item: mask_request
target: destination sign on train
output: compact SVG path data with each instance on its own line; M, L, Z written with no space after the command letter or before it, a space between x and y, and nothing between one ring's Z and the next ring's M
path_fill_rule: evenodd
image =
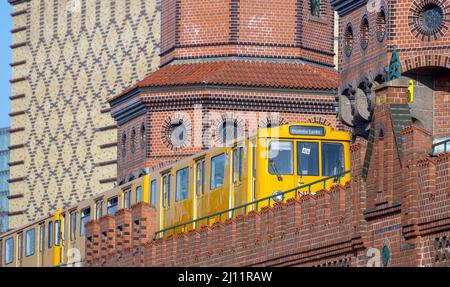
M325 134L325 130L323 127L311 126L291 126L290 129L290 134L293 135L300 135L319 136L324 136Z

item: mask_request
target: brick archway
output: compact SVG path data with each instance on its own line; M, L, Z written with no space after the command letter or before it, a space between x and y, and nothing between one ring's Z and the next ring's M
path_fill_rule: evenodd
M427 67L441 67L445 68L450 69L450 56L443 55L439 54L435 54L433 55L419 55L415 57L412 57L402 61L402 73L404 73L418 68Z

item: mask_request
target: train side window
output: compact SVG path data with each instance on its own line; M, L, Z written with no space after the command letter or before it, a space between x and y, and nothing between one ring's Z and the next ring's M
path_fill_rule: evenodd
M152 181L151 182L150 200L150 204L154 206L156 205L156 201L157 187L157 182L158 181L154 180Z
M44 251L45 245L45 224L40 224L39 227L39 251L42 252Z
M76 211L72 211L70 214L70 240L72 240L72 241L76 239L76 232L77 222L78 212Z
M205 190L204 191L205 181L205 160L201 160L196 163L196 192L197 196L200 196L204 194Z
M51 220L48 224L48 237L47 235L48 241L48 248L52 248L53 244L53 223Z
M142 187L140 186L139 185L136 189L136 202L138 203L142 201Z
M98 200L96 203L96 219L98 219L102 217L103 213L103 200Z
M163 207L166 208L170 206L170 199L171 181L171 174L165 174L164 176L163 174L162 187L162 191Z
M239 172L239 181L242 181L243 175L243 147L240 147L239 150L239 168L238 166Z
M342 144L336 143L322 143L322 176L332 176L344 172L344 149Z
M25 243L26 251L25 249L26 255L26 257L31 256L35 254L35 228L31 229L26 232Z
M289 141L272 141L269 145L269 173L275 175L289 175L293 174L293 142Z
M239 165L239 154L237 149L234 149L233 151L233 155L232 159L233 159L232 167L232 171L233 183L236 183L238 179Z
M61 221L57 220L55 222L55 231L54 235L55 235L54 241L54 245L57 246L61 245L60 244L61 234L60 226L60 222Z
M91 219L91 208L89 207L87 207L81 210L80 231L80 236L84 236L85 232L85 226L86 222L90 221Z
M18 246L18 260L21 260L23 256L23 233L19 233L17 236Z
M213 190L222 187L224 182L225 166L225 154L221 154L217 156L216 156L211 159L211 172L210 185L210 189Z
M5 242L5 265L11 264L13 262L14 258L13 253L14 255L14 242L13 238L8 238Z
M118 202L118 196L114 196L114 197L109 198L107 202L107 214L112 215L114 215L117 210Z
M129 209L131 206L131 190L127 191L125 191L124 194L124 208L125 208Z
M319 176L319 169L318 146L318 142L297 142L297 171L298 175L309 176Z
M188 199L189 193L189 167L186 167L176 172L176 196L175 200L178 202L183 200Z

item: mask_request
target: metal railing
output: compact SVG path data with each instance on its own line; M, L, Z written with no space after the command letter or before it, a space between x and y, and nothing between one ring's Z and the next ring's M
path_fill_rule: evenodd
M222 221L223 216L227 214L231 215L227 218L234 218L237 213L237 211L241 210L243 211L243 215L247 214L247 211L258 210L261 205L265 202L268 204L264 206L270 206L272 202L284 202L287 194L294 193L294 197L292 198L298 199L300 195L297 191L307 189L309 194L311 194L311 189L314 185L323 184L323 189L326 189L327 182L332 179L334 183L340 183L340 179L344 176L351 173L351 170L341 173L306 184L293 188L283 192L260 199L229 209L225 210L206 216L189 221L164 229L155 232L154 240L160 237L165 237L168 232L173 231L170 233L176 235L176 230L181 228L184 231L186 231L186 227L193 224L195 230L197 227L197 223L202 221L206 221L206 226L210 226L211 219L218 217L218 221ZM281 197L281 200L277 200L275 199Z
M432 151L431 155L436 155L436 152L437 148L443 145L443 151L444 153L447 152L448 148L447 150L447 145L450 144L450 139L447 139L436 143L432 145Z

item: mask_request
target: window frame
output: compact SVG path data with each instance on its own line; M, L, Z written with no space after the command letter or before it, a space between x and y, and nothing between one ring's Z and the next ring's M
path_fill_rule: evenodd
M77 240L76 239L76 232L78 212L77 210L74 210L70 212L70 225L69 236L71 241Z
M45 249L45 231L46 231L45 227L45 223L41 223L40 225L39 223L39 252L42 253Z
M35 246L36 232L35 228L31 228L25 232L25 257L29 257L34 255L35 253ZM29 245L29 240L28 236L32 231L33 236L32 245ZM30 253L28 252L29 246L32 247L32 253Z
M96 208L95 212L96 218L97 220L101 218L103 215L103 199L102 199L95 201L95 210ZM99 205L100 207L100 214L99 211Z
M162 207L164 208L168 208L170 207L170 203L171 183L172 174L170 172L162 175L162 190L161 188L162 196Z
M60 220L56 220L54 223L54 246L60 246L61 242L61 225Z
M5 240L5 261L4 259L5 265L7 265L12 264L14 261L14 248L15 244L14 239L13 237L10 237ZM8 257L7 254L8 256L7 250L8 250L7 246L8 242L11 242L10 251L10 259L11 260L7 261Z
M142 186L140 185L138 186L137 186L135 190L136 198L136 203L138 203L142 202Z
M118 208L119 200L118 196L116 195L112 196L107 199L107 214L110 215L114 215ZM112 209L115 208L115 211L112 213L110 213L110 209ZM112 204L111 201L114 200L115 198L115 204Z
M224 186L225 176L226 157L226 155L225 153L221 153L217 155L210 158L210 191L216 190L219 189ZM215 183L215 179L213 176L213 165L214 159L216 159L223 156L224 160L223 161L223 173L222 184L220 185L214 185L213 187L213 179Z
M204 195L205 193L205 188L206 168L206 161L203 157L203 159L197 160L195 164L195 191L197 196L200 197Z
M275 176L279 175L283 176L284 175L288 176L289 175L294 175L295 173L295 162L294 157L295 159L294 145L294 141L292 140L271 140L268 147L268 151L267 160L268 158L267 165L267 170L270 175L275 175ZM282 142L286 143L290 143L291 147L291 172L289 173L282 173L276 174L278 173L272 173L271 170L270 161L272 160L270 154L272 145L274 142L278 142L278 143Z
M190 170L189 166L187 166L176 171L176 175L175 194L175 202L181 202L185 200L189 199L189 194L190 176ZM187 171L187 194L185 198L180 199L179 196L179 188L178 190L179 184L178 186L179 180L179 174L181 174L181 172L184 172Z
M324 160L325 160L324 153L324 145L337 145L341 146L342 150L342 164L343 170L337 173L338 174L344 172L346 168L345 161L345 149L344 144L343 144L339 142L322 142L321 145L321 164L322 166L321 171L321 175L329 177L334 175L325 175L324 168L325 167Z
M47 233L48 238L48 242L47 244L49 249L53 247L53 222L52 220L48 222L48 231L47 229L48 235Z
M150 196L149 201L151 205L155 206L156 204L157 186L157 180L155 179L150 182Z
M127 190L123 192L124 200L123 204L124 208L129 209L131 208L131 189L129 190Z
M80 237L84 236L85 234L85 228L83 222L83 221L86 217L90 217L89 218L88 222L89 221L91 220L91 208L90 206L83 208L82 208L80 213ZM83 211L89 209L89 215L87 216L83 216Z

